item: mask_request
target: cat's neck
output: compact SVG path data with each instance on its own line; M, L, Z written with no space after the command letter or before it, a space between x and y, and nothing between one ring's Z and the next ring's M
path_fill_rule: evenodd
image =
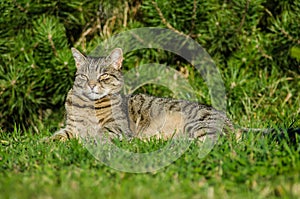
M95 101L105 101L109 100L122 99L124 98L124 94L120 93L116 93L112 94L108 94L97 100Z
M117 93L113 94L109 94L95 101L95 106L105 106L109 104L114 108L119 108L124 109L124 106L126 106L127 102L125 95L121 93Z

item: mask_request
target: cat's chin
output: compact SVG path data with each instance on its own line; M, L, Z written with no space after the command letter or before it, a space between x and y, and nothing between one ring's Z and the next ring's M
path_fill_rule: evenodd
M91 100L97 100L102 98L106 96L108 94L106 93L100 93L102 94L94 93L88 93L86 96Z

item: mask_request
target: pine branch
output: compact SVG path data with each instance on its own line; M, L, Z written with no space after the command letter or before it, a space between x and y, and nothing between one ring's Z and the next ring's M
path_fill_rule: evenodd
M161 19L163 24L169 29L177 33L186 37L187 37L189 36L180 31L174 28L165 18L161 10L158 6L156 2L152 0L152 4L153 4Z
M245 22L246 15L249 8L249 4L251 0L247 0L246 4L242 18L241 22L237 30L236 31L237 33L241 33L240 32Z
M193 9L192 22L190 32L189 36L190 34L191 36L193 29L194 31L195 26L195 22L197 15L197 1L195 0L193 0Z
M110 36L112 31L111 30L109 27L109 24L111 24L111 26L114 26L115 22L117 18L116 16L112 16L112 17L108 19L103 27L103 37L108 37Z
M85 41L86 36L93 32L94 30L92 28L88 28L88 29L81 33L81 35L77 42L76 42L74 46L76 47L83 43L84 39Z
M48 39L50 43L52 49L55 56L57 56L57 51L55 47L55 45L52 38L52 36L49 32L48 37Z
M129 6L127 1L125 1L124 17L123 23L123 27L127 27L127 20L128 16Z
M268 59L273 60L272 56L269 55L264 52L262 48L258 45L256 47L262 55L263 57Z
M26 14L27 10L23 7L15 0L13 1L14 3L21 12L25 12Z
M300 44L300 39L297 39L291 36L287 31L282 28L279 28L279 30L286 38L295 43ZM265 11L270 17L274 18L274 17L271 11L266 8L265 7Z
M298 40L291 36L287 31L282 28L279 29L284 36L289 40L300 45L300 40Z

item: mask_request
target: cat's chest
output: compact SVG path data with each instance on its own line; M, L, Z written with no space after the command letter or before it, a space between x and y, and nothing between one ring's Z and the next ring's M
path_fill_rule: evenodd
M88 108L83 108L76 110L77 109L73 107L73 112L71 112L75 115L70 115L70 117L69 117L73 122L74 126L76 126L77 130L83 135L92 135L97 134L100 132L101 128L101 126L99 122L99 118L96 113L96 111Z

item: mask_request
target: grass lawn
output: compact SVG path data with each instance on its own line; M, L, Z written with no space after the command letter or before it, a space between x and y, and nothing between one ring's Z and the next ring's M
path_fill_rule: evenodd
M288 140L282 140L278 143L269 137L264 137L250 133L239 142L229 139L221 139L211 152L203 160L197 157L197 144L192 144L187 152L180 158L172 164L154 173L137 174L120 172L112 169L100 163L79 143L75 140L64 143L42 143L38 141L43 135L19 134L18 131L10 134L1 133L0 162L0 198L274 198L278 197L291 198L300 198L300 175L299 171L300 165L300 144L289 144ZM132 143L143 149L148 143L144 144L135 139ZM133 145L125 143L122 147L129 148ZM150 143L156 147L164 143Z

